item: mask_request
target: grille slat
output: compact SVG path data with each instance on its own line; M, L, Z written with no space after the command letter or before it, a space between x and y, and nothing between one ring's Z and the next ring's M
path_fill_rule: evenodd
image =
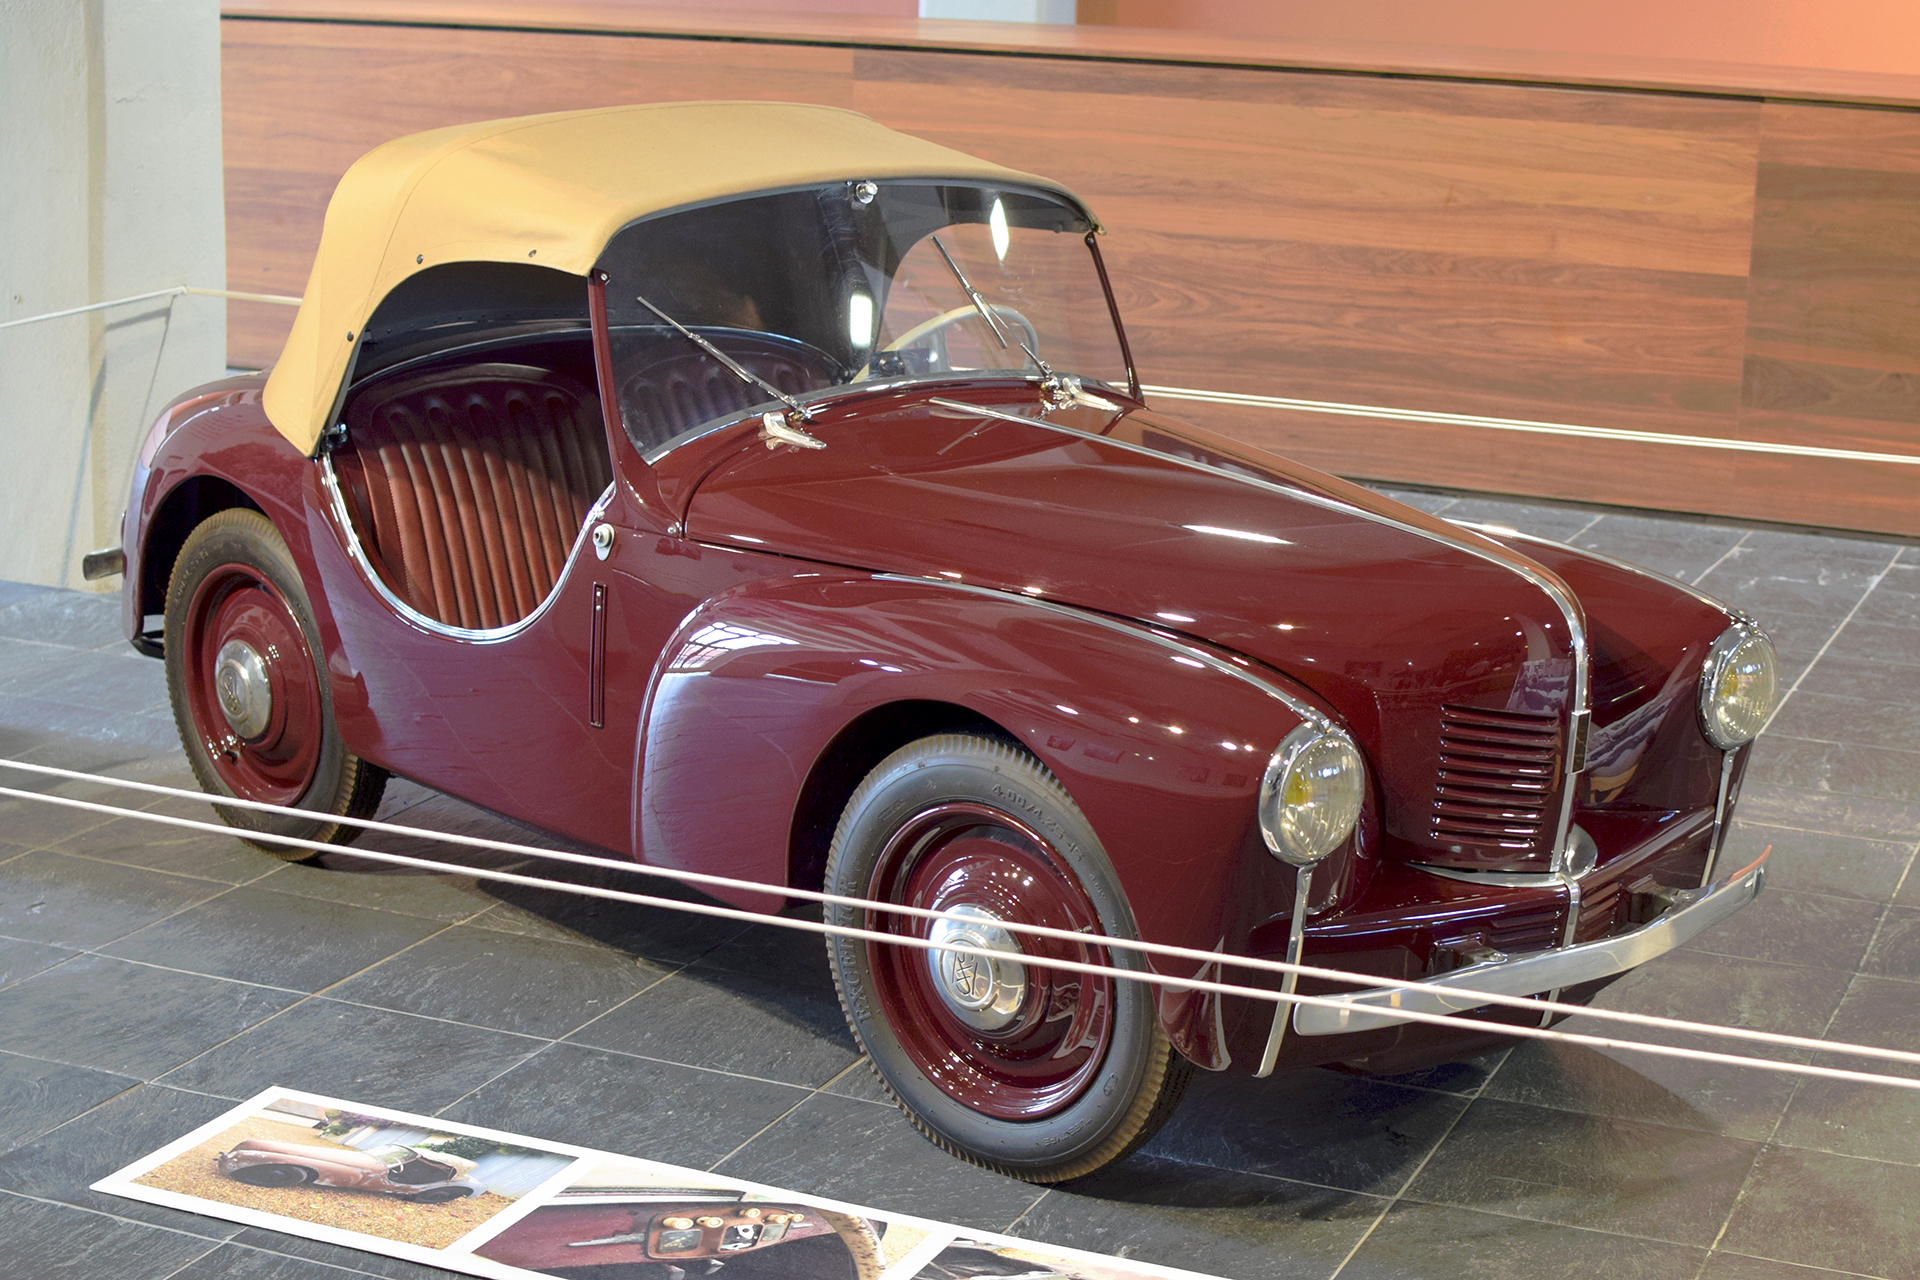
M1485 844L1516 852L1538 852L1548 825L1548 804L1557 777L1561 738L1559 717L1551 713L1515 712L1447 705L1442 708L1438 773L1434 790L1432 832L1435 838L1452 842Z

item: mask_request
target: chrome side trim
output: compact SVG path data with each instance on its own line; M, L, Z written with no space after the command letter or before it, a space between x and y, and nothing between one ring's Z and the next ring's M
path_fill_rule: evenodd
M1286 954L1287 964L1300 965L1304 946L1304 932L1311 889L1312 867L1297 868L1295 893ZM1265 1078L1273 1073L1291 1013L1291 1006L1283 1001L1276 1005L1275 1013L1259 1067L1255 1073L1255 1078ZM1297 985L1298 973L1288 972L1281 977L1280 992L1285 995L1293 994Z
M456 627L424 615L401 600L374 570L361 544L349 514L329 454L322 454L318 460L336 524L353 562L383 601L407 621L424 630L447 638L470 642L495 642L509 638L527 629L542 617L557 598L588 538L588 532L603 514L614 492L614 486L611 482L589 511L576 535L565 564L552 589L536 608L524 618L503 627L484 629L472 629Z
M1016 592L936 578L905 574L882 573L873 575L874 580L929 586L1026 605L1137 639L1143 639L1213 670L1241 680L1284 704L1304 721L1324 731L1335 731L1339 728L1325 714L1250 670L1226 661L1201 648L1182 642L1159 630Z
M1430 981L1371 989L1342 998L1366 1009L1295 1005L1292 1021L1297 1035L1322 1036L1368 1030L1405 1021L1394 1014L1396 1010L1445 1015L1477 1009L1476 994L1530 996L1624 973L1676 948L1750 904L1764 888L1765 855L1717 883L1677 895L1673 906L1660 917L1636 930L1595 942L1473 966Z

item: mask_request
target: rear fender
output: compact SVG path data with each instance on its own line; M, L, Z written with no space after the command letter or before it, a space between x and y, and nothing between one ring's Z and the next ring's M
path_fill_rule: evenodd
M643 718L635 842L644 862L786 886L797 806L837 740L855 726L894 707L947 708L949 724L971 720L1015 738L1051 769L1091 822L1128 898L1142 939L1207 950L1241 951L1248 931L1291 893L1293 874L1266 853L1255 824L1255 804L1264 764L1281 737L1325 707L1283 679L1145 628L1014 595L909 579L811 576L760 580L709 602L685 619L656 669ZM1170 992L1161 1015L1189 1055L1211 1066L1213 1011ZM778 893L720 895L754 910L778 909Z

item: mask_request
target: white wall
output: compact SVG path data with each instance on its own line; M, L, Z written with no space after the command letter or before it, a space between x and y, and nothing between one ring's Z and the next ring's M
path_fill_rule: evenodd
M991 21L1072 24L1076 21L1076 0L919 0L919 17L926 18L983 20Z
M218 0L0 0L0 319L13 319L177 285L223 288L225 273L219 102ZM225 304L216 299L186 297L0 330L0 579L78 587L80 555L119 542L118 523L134 453L158 405L192 385L221 375L224 365ZM117 589L115 578L94 589Z

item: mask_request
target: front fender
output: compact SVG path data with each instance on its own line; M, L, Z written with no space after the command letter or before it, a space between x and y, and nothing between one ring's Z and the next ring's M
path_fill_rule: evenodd
M906 702L961 708L1015 736L1056 774L1098 833L1146 940L1230 953L1242 950L1248 931L1291 897L1292 873L1266 854L1255 824L1255 800L1267 757L1285 733L1326 708L1297 686L1148 629L1026 598L910 579L811 575L753 582L706 603L683 622L654 675L643 719L636 846L648 863L785 886L795 810L808 780L840 735L864 716ZM1163 1020L1189 1041L1210 1039L1211 1014L1176 996L1162 1002ZM733 893L729 900L764 911L778 907L774 894Z

